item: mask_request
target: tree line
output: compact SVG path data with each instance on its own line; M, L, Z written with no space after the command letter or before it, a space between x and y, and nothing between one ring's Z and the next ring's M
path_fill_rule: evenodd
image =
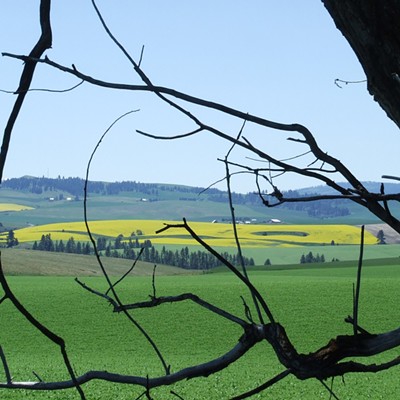
M223 265L218 259L209 253L204 251L190 251L188 247L181 248L180 250L167 250L164 245L160 252L152 245L151 240L147 239L141 242L138 238L126 240L120 233L114 240L108 240L104 237L98 237L96 243L97 249L102 256L136 260L140 255L140 260L152 263L169 265L187 269L193 269L206 270L218 267ZM32 247L33 250L79 254L87 255L94 254L93 246L88 242L80 242L71 237L65 242L62 240L53 241L50 233L42 236L39 242L35 241ZM238 256L224 252L220 254L233 265L239 265L240 263ZM255 263L253 258L243 257L246 266L254 266Z

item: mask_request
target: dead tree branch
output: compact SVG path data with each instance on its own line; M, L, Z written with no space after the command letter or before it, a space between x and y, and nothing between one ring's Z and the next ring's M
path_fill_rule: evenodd
M358 327L359 302L359 301L361 285L361 274L363 258L364 246L364 234L365 228L364 224L361 228L361 232L360 251L358 266L357 271L357 277L355 294L354 299L353 313L354 323L354 335L356 335L358 331L357 327Z
M94 157L101 143L104 138L116 123L126 116L138 111L137 109L133 111L130 111L122 115L113 121L111 125L107 128L98 141L90 157L87 165L85 182L84 187L84 221L88 235L94 249L95 256L103 275L106 280L109 290L112 294L117 304L121 307L123 304L113 284L101 259L96 242L90 229L89 220L88 222L87 201L88 187L91 164ZM166 362L161 352L152 338L137 320L131 316L127 310L123 310L123 313L129 321L133 324L149 343L158 357L164 369L166 374L169 374L170 367Z
M52 42L52 33L50 19L50 8L51 0L41 0L40 7L40 20L41 34L38 41L31 51L28 58L25 61L25 65L21 77L18 89L16 91L18 94L3 134L3 139L0 154L0 183L2 180L3 172L7 156L13 128L21 109L26 95L30 87L37 63L34 59L39 59L47 49L51 48Z

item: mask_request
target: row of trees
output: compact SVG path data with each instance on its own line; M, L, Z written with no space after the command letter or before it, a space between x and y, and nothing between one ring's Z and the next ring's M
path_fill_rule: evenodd
M139 257L143 261L158 264L162 264L175 266L186 269L202 269L207 270L223 265L218 259L208 252L202 251L191 252L187 246L179 250L167 250L164 245L161 251L157 250L152 244L151 240L147 239L140 243L137 237L134 241L130 237L128 241L123 241L123 235L118 235L113 241L108 240L104 237L97 237L97 248L101 255L107 257L123 258L135 260ZM35 241L32 248L34 250L49 251L88 255L93 254L94 250L92 246L87 242L81 242L77 241L72 237L65 242L61 240L53 241L50 233L42 236L39 242ZM235 255L225 252L221 255L230 262L235 265L239 265L239 258ZM245 265L254 267L255 263L253 258L244 257Z
M57 178L37 177L25 176L25 177L5 179L1 185L4 188L40 194L49 191L61 191L66 192L74 196L82 196L85 182L83 178L73 177L64 178L60 176ZM205 188L176 185L171 185L148 183L144 183L133 181L110 182L94 181L90 181L88 185L88 192L105 195L116 195L122 192L135 192L141 195L156 197L159 195L159 192L179 192L187 194L189 193L197 196ZM225 193L213 187L207 191L207 195L215 195Z
M315 256L311 251L307 254L302 254L301 258L300 259L300 264L311 263L321 263L325 262L325 257L322 253L320 256L318 252Z
M38 243L36 240L33 244L32 249L35 250L55 252L60 252L76 254L83 254L88 255L93 253L93 249L88 242L81 242L77 241L72 237L64 244L63 240L57 241L53 241L50 234L42 235L41 239Z

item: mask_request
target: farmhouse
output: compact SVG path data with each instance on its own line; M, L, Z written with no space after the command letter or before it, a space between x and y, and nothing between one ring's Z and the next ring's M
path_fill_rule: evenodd
M278 219L274 218L271 219L267 222L273 224L278 224L282 223L282 221Z

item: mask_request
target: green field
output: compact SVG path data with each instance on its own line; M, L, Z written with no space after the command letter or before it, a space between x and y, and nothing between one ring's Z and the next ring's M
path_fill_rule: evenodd
M9 276L10 285L21 300L35 316L58 334L64 336L76 372L80 374L90 369L102 369L116 372L156 376L162 373L160 363L145 341L123 316L114 314L105 301L83 290L70 277L50 276ZM289 336L300 352L307 353L325 345L330 338L338 334L351 333L351 327L342 321L352 310L352 287L356 271L346 263L332 264L328 266L317 266L296 269L287 267L276 270L251 272L251 278L267 299L277 320L286 326ZM163 305L158 309L138 311L132 314L152 335L172 367L172 371L217 357L232 347L240 335L237 328L190 303ZM58 349L44 340L17 314L7 300L0 305L0 340L15 380L34 380L33 371L45 380L62 379L67 378ZM222 372L209 377L190 381L152 392L154 399L177 399L168 392L172 389L185 399L224 399L258 385L282 370L268 346L261 343L238 362ZM397 327L400 316L399 302L400 269L393 260L390 265L384 261L366 263L363 273L360 308L360 325L374 333ZM158 295L178 294L190 291L209 301L243 317L242 295L250 302L248 294L230 273L222 272L209 274L170 276L165 269L163 276L156 278ZM339 399L397 399L398 368L375 375L350 375L334 381L334 389ZM329 395L318 381L301 382L289 377L264 394L253 397L259 399L328 399ZM88 399L136 399L142 391L137 388L94 382L85 386ZM127 302L145 300L152 291L152 280L150 276L130 277L118 287L120 295ZM74 389L56 393L29 393L0 390L0 399L79 399ZM104 280L99 277L82 277L86 283L99 290L105 290ZM5 266L13 260L13 249L4 253ZM387 354L372 361L387 360L395 354ZM71 264L77 259L69 255ZM118 269L112 274L120 275Z

